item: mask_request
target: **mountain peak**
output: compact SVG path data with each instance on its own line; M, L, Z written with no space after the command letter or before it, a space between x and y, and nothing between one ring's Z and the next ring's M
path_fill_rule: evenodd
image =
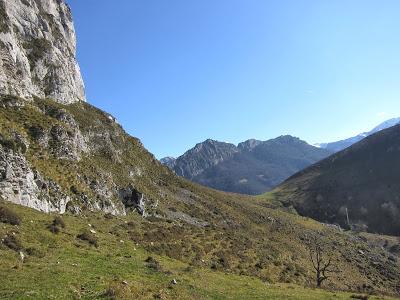
M289 142L294 142L303 141L301 140L300 139L300 138L289 135L282 135L276 138L271 140L272 141Z
M328 143L320 143L314 145L317 147L327 149L334 152L338 152L345 149L367 137L380 131L394 126L398 124L400 124L400 118L393 118L383 122L371 130L372 131L362 133L350 138L334 142Z
M368 133L375 133L377 132L393 126L400 124L400 117L396 118L393 118L385 121L377 126L371 131Z
M247 140L238 144L238 148L242 150L249 151L250 151L262 143L262 141L254 139L251 139Z
M289 135L284 135L274 139L263 141L252 139L239 143L237 147L233 144L208 139L189 150L183 155L173 161L166 159L160 161L165 165L169 166L175 173L188 179L207 186L225 191L249 194L259 194L272 188L294 173L331 154L328 150L316 148L297 138Z

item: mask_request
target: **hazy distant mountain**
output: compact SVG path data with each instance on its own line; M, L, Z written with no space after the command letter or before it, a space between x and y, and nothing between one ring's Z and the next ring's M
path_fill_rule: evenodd
M288 205L293 205L301 215L308 216L323 222L338 223L345 227L347 221L346 208L349 216L350 224L374 232L399 235L400 233L400 125L380 131L378 126L377 132L348 148L310 167L295 175L282 184L277 191Z
M316 146L322 148L327 149L333 152L337 152L342 150L360 141L366 137L371 135L384 129L400 124L400 118L393 118L382 123L369 132L365 132L353 137L343 140L335 142L328 143L324 143L316 144Z
M173 169L176 161L177 160L173 157L165 157L164 159L163 157L160 161L162 164L170 168L171 169Z
M241 143L237 146L227 143L211 140L200 143L177 159L169 158L161 159L162 163L170 167L176 174L203 185L224 191L255 195L270 190L290 176L308 166L330 155L330 151L312 146L297 138L290 136L282 136L275 139L266 141L250 140Z

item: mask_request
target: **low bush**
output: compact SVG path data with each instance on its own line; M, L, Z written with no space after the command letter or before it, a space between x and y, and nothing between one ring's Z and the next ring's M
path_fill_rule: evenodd
M64 229L66 226L65 222L64 221L60 216L56 216L53 221L53 225L58 226L56 227L60 227Z
M105 219L114 219L114 215L113 215L110 213L106 213L104 216Z
M147 267L153 270L157 271L161 271L162 269L161 265L160 264L157 260L150 256L144 261L147 263Z
M394 245L390 247L389 251L392 253L399 255L400 255L400 243L395 245Z
M354 294L350 296L350 298L355 299L364 300L368 300L369 298L369 296L367 295L358 295Z
M98 245L98 240L96 236L90 232L89 231L85 231L77 236L77 238L83 241L85 241L89 243L91 245L96 247L97 249Z
M7 14L4 2L0 2L0 33L7 33L10 31L9 22L10 20L8 14Z
M0 207L0 222L5 223L12 225L19 225L21 224L21 220L19 216L13 211L5 207Z
M12 235L7 235L3 240L3 244L8 247L8 248L17 252L21 251L23 248L22 244L16 236Z
M60 216L56 216L53 221L48 227L51 232L55 234L57 234L63 229L66 227L65 223L61 217Z
M33 257L41 258L45 257L45 253L41 250L34 247L31 247L26 249L26 253L30 256L35 256Z

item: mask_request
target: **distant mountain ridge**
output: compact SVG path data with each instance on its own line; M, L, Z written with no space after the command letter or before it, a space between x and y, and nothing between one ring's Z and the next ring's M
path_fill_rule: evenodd
M380 124L370 131L369 132L365 132L353 137L346 139L334 142L328 143L324 143L316 144L315 146L325 149L327 149L333 152L338 152L344 149L349 147L354 144L371 135L380 131L396 125L400 123L400 118L392 118Z
M178 175L206 186L225 191L254 195L270 190L287 178L306 167L332 154L329 150L314 147L297 138L288 135L265 141L250 139L236 145L209 139L195 146L177 159L169 157L159 160L171 169Z

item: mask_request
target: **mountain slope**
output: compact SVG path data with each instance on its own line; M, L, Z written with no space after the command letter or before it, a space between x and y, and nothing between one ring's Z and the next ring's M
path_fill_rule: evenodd
M174 170L177 175L190 179L192 179L201 174L207 169L216 165L228 159L238 152L238 150L235 145L227 143L212 140L208 138L208 140L198 144L193 148L188 151L174 162Z
M278 189L277 193L281 195L302 214L324 222L337 223L347 226L346 207L348 212L351 224L368 230L372 232L400 235L400 186L399 182L400 174L400 124L374 134L346 149L295 175L282 184Z
M314 277L305 243L308 238L314 236L335 249L335 261L343 272L326 283L333 288L356 290L364 284L371 285L378 292L400 293L400 269L397 263L387 259L393 256L387 249L382 250L380 244L372 245L358 237L288 213L270 208L267 203L250 197L223 193L195 185L173 174L144 149L138 140L127 135L109 115L83 102L67 105L62 105L50 100L35 99L32 103L13 97L3 97L0 106L0 132L2 136L0 146L1 170L0 193L5 200L47 211L63 212L76 219L74 223L81 225L61 238L56 249L65 257L63 244L67 239L70 256L74 257L80 246L76 242L76 236L85 229L82 225L90 223L98 234L100 251L105 251L107 241L100 232L113 234L117 242L121 240L131 241L145 248L147 252L205 268L250 276L273 282L290 282L302 285L313 285ZM47 246L36 239L37 234L48 236L49 221L39 221L44 217L34 213L31 217L23 218L24 227L14 235L26 245L25 251L35 245L44 252L48 252ZM5 244L0 247L0 252L8 257L7 265L0 264L1 278L18 278L18 274L8 274L9 267L18 257ZM30 220L34 221L38 233L27 240L24 228L31 228ZM15 232L14 227L6 227L0 233L4 238ZM368 249L368 255L358 258L358 249ZM105 276L106 280L113 280L100 270L95 276ZM69 277L72 270L64 269L62 275ZM35 260L38 268L48 260ZM112 217L104 213L112 213L120 217ZM379 265L373 265L371 261L377 261ZM102 260L98 255L95 261ZM66 281L72 284L72 279Z
M171 163L171 160L161 160L178 175L203 185L224 191L255 195L260 194L271 189L296 172L330 155L329 150L319 149L309 145L305 142L290 136L283 136L275 139L263 142L255 140L249 140L240 144L236 147L236 145L209 140L199 144Z
M327 149L333 152L338 152L360 141L366 137L385 129L400 124L400 118L393 118L382 123L370 131L369 132L365 132L353 137L343 140L335 142L317 144L317 146L322 148Z
M162 221L154 222L147 222L138 215L116 218L100 214L87 214L83 217L67 215L62 216L64 227L56 234L51 233L48 227L54 221L54 216L45 214L19 206L3 203L0 199L0 207L6 207L20 217L22 223L17 227L1 223L0 234L2 238L14 232L14 240L18 241L26 256L22 262L19 254L0 243L0 275L2 279L0 289L1 299L184 299L299 299L303 300L318 299L350 299L351 293L303 287L293 283L275 283L275 281L302 281L303 274L308 272L307 261L303 267L298 261L294 264L291 257L275 250L278 241L271 239L264 257L260 257L255 266L243 264L240 269L235 266L234 254L230 255L230 247L225 247L228 237L218 246L219 240L206 239L213 232ZM353 276L342 287L353 287L360 293L372 291L362 275L357 275L364 266L364 258L357 255L358 247L366 250L366 257L377 255L377 263L381 264L388 276L396 276L390 268L397 267L386 263L380 256L377 245L383 244L383 240L372 247L365 243L358 236L346 241L340 239L337 243L351 243L357 246L356 250L344 253L347 259L360 259L359 268L350 271L343 262L344 272L343 276ZM95 232L97 247L77 238L80 233L91 230ZM213 260L210 252L202 253L203 249L212 248L220 252L225 261ZM381 275L367 266L366 270L371 278L387 279ZM279 239L283 237L272 230L268 235ZM341 280L341 275L332 279L328 285ZM394 285L385 291L395 293L395 284L389 280ZM252 276L244 276L247 268L251 268ZM377 292L382 289L382 285L372 287ZM296 242L281 247L294 247ZM298 250L297 256L302 256L302 248ZM388 247L395 245L389 238ZM383 299L371 295L368 299ZM243 247L236 243L234 249ZM228 270L221 264L230 265ZM313 223L308 221L305 229ZM175 278L177 284L171 284ZM279 269L286 269L282 274Z
M308 241L315 240L323 244L332 256L334 265L342 271L331 277L323 286L333 289L395 294L400 294L400 265L393 241L385 243L382 237L346 232L282 210L274 209L271 204L256 198L219 192L192 183L176 175L157 161L143 146L138 139L128 135L112 116L82 101L78 97L49 99L38 98L27 89L28 98L8 94L0 96L0 276L0 299L67 299L76 298L93 299L104 298L130 299L134 297L148 299L223 298L225 294L233 298L257 297L266 291L265 282L272 283L282 282L296 284L294 289L307 299L307 292L297 286L315 286L315 273L309 257ZM32 8L31 14L41 14L34 9L41 0L28 1L7 1ZM282 287L274 286L275 294L284 299L289 292L286 284ZM51 7L66 6L62 0L42 0ZM334 296L326 291L309 291L315 296ZM216 160L225 155L210 146ZM291 148L285 148L285 156L291 155ZM39 86L47 81L37 77ZM279 141L275 141L273 146L279 148ZM39 24L32 22L33 29ZM236 150L226 144L227 149ZM170 283L177 278L177 284ZM307 150L302 156L307 157Z
M173 169L175 165L176 159L172 157L166 157L161 159L160 158L160 162L164 165L171 169Z

